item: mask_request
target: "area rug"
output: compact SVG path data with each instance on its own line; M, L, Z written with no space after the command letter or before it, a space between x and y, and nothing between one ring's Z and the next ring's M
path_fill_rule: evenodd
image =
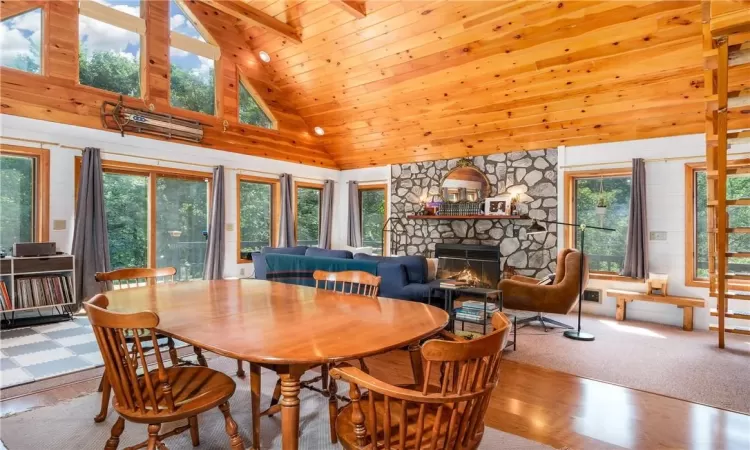
M60 448L82 450L101 450L110 435L110 430L116 419L116 414L111 411L106 421L100 424L93 423L93 417L99 406L99 394L90 394L50 407L42 408L3 418L0 437L8 450L47 449ZM339 445L331 445L329 437L327 400L319 394L303 389L300 395L301 404L300 423L300 448L317 450L340 449ZM224 420L218 409L199 415L201 445L196 448L215 450L228 448L228 439L224 429ZM251 444L249 381L235 378L238 388L230 402L232 415L240 428L241 435L246 446ZM480 449L543 450L551 447L487 427ZM265 449L281 449L280 426L280 416L261 418L261 447ZM144 440L147 434L145 426L126 422L125 431L121 437L120 448L136 444ZM263 371L261 405L268 405L276 379L275 373ZM170 450L193 449L188 433L166 439L165 443ZM233 375L237 365L232 359L216 358L209 361L209 366ZM162 432L171 429L164 425Z
M559 329L545 333L540 327L530 326L520 329L518 336L517 351L504 354L507 359L539 366L583 377L742 413L750 413L750 386L748 372L750 365L750 336L727 335L726 349L717 348L717 334L705 331L687 332L678 327L635 321L620 322L603 317L583 316L582 329L595 335L595 342L583 342L564 338ZM563 322L575 324L576 316L559 316L549 316Z

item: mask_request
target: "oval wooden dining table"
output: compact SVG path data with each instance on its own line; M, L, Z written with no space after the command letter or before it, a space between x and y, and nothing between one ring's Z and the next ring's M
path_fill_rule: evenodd
M282 449L287 450L299 449L299 404L300 378L308 368L324 363L331 363L379 354L415 343L440 331L447 325L449 318L445 311L422 303L384 298L371 298L349 295L302 286L257 280L221 280L158 284L137 288L110 291L105 294L110 302L108 310L120 312L154 311L161 319L156 329L161 333L224 356L272 368L280 375L282 386L281 412L282 428Z

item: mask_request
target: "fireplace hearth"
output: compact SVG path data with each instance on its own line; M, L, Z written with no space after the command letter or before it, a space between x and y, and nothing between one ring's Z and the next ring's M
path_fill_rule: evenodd
M435 256L438 260L438 279L449 279L464 280L473 286L492 288L496 287L500 279L501 267L501 255L499 246L437 243L435 247Z

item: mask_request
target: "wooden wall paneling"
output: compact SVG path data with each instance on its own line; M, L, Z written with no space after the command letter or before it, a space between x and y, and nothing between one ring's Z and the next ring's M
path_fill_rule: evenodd
M23 2L10 0L2 0L0 3L0 20L5 20L15 16L32 10L40 7L44 8L46 6L44 1L40 0L28 0Z
M331 0L331 3L335 5L353 16L358 19L364 18L366 15L366 9L365 2L361 0Z
M279 35L284 38L289 39L297 43L301 43L299 36L295 29L291 26L243 2L234 2L207 0L203 0L216 9L237 19L257 25L261 26Z
M49 25L47 29L49 35L44 37L47 41L49 53L47 58L48 66L46 73L49 77L57 79L60 84L71 87L78 82L78 52L79 48L78 25L78 2L74 0L60 0L47 2Z
M147 32L145 40L145 57L142 61L142 90L146 104L153 104L156 111L162 111L170 108L169 92L171 71L169 57L170 36L169 27L169 2L147 1L142 3L142 14L146 21Z

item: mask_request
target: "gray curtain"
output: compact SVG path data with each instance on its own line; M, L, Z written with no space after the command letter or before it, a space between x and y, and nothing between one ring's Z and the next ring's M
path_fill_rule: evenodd
M334 180L325 180L321 195L320 227L319 236L319 247L325 249L330 249L332 242L333 207L334 197Z
M204 259L204 272L203 276L204 280L219 280L223 278L224 267L225 233L225 189L224 166L215 166L213 172L211 211L208 229L206 253Z
M358 183L355 181L349 181L348 186L349 196L348 213L347 245L354 247L362 247L363 243L359 200L359 192Z
M287 174L280 174L280 210L279 232L278 243L278 247L294 247L296 243L293 212L293 181L291 175Z
M636 278L646 278L648 274L648 234L647 217L646 176L645 163L643 159L633 159L631 190L630 213L628 227L625 261L621 275Z
M78 308L83 301L101 292L103 288L112 289L111 285L101 284L95 281L95 272L105 272L110 270L110 258L103 188L103 174L100 150L96 148L85 148L83 152L74 225L72 253L75 257L75 286Z

